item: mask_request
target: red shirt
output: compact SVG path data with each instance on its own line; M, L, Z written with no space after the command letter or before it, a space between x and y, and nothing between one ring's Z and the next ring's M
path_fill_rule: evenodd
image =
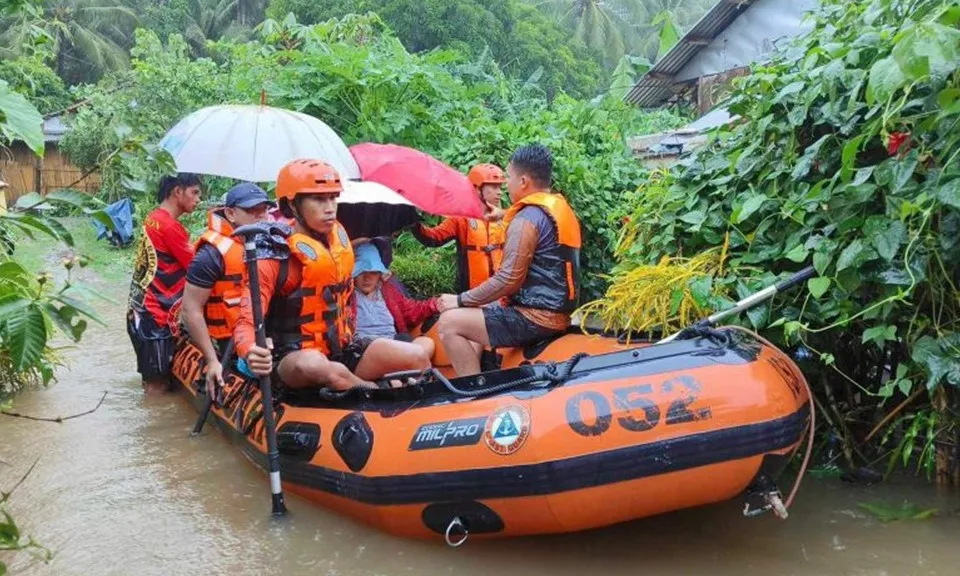
M189 234L182 224L163 208L157 208L144 219L143 231L136 257L130 295L130 305L136 309L148 311L158 325L166 326L169 309L182 295L185 283L186 272L194 255L194 250L189 240Z

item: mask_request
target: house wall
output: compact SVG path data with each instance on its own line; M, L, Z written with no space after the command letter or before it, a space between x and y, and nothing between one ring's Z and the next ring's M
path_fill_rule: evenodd
M30 192L36 191L44 195L51 191L66 187L81 178L82 171L70 162L68 158L60 152L55 142L47 142L44 159L40 159L34 155L32 151L20 142L13 144L10 148L0 151L0 180L7 182L8 186L4 191L8 207L20 197ZM92 174L80 182L73 185L74 189L92 194L100 190L99 174Z
M809 21L802 22L804 14L817 6L817 0L759 0L750 6L720 34L698 52L674 78L674 82L682 82L705 76L709 76L748 65L769 55L778 43L810 29L812 25Z

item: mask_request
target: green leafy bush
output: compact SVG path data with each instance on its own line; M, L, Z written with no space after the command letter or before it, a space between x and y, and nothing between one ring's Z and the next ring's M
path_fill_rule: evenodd
M643 182L646 171L629 155L624 135L675 127L684 120L667 112L646 114L609 99L586 103L561 94L549 104L535 84L512 80L486 55L470 60L457 51L441 50L411 55L373 13L303 26L292 19L266 21L257 30L258 40L246 43L223 41L210 46L210 59L191 59L184 43L173 35L165 48L152 33L140 30L130 73L106 80L91 91L92 102L77 114L74 130L63 146L83 168L101 163L107 196L133 192L151 206L159 155L149 146L185 115L201 107L230 102L257 102L263 88L271 105L298 110L324 120L349 144L366 141L398 143L420 149L465 172L473 163L494 161L504 166L514 148L538 140L551 147L555 155L556 188L566 193L581 217L585 236L583 259L586 298L598 295L605 284L600 276L611 266L623 195Z
M960 4L951 0L875 0L868 2L822 1L812 30L738 83L727 105L740 119L719 133L713 143L673 173L669 184L635 194L630 234L635 237L624 265L655 262L664 255L691 255L718 245L729 234L728 267L712 283L733 288L740 297L784 273L812 263L818 274L806 288L778 299L773 310L756 308L747 319L757 329L780 327L787 343L801 342L820 353L824 375L844 375L840 382L855 383L849 397L838 401L845 409L872 412L869 403L911 393L919 385L938 396L938 387L960 387L960 275L960 39ZM941 420L941 432L951 434L956 423Z
M38 109L41 114L47 114L65 109L72 103L72 98L64 83L56 73L44 63L39 56L31 56L8 60L0 60L0 79L5 80L12 90L28 98Z
M356 13L368 11L377 13L410 53L419 53L440 48L453 48L476 58L487 50L509 76L523 81L535 76L550 95L560 90L583 97L595 94L605 81L599 55L588 50L584 43L574 38L539 11L516 0L271 0L267 16L279 21L292 12L301 23L314 24Z
M444 293L454 293L456 280L455 249L453 243L440 248L426 249L406 231L394 243L394 254L390 269L403 283L414 297L420 299L428 299Z

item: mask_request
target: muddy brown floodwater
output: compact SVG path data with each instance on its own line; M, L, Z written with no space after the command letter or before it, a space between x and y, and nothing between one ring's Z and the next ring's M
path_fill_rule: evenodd
M197 415L180 397L144 399L124 326L122 306L100 307L110 328L93 325L80 348L66 352L70 365L59 372L59 382L48 389L25 392L15 400L17 411L40 416L68 415L90 409L108 391L104 404L95 413L59 424L0 417L0 488L8 489L39 456L35 470L8 503L22 529L56 553L50 564L40 563L25 554L4 557L14 574L71 576L217 574L236 576L277 574L510 576L517 575L581 576L585 574L628 575L839 575L862 576L957 575L960 571L960 499L905 477L877 487L853 487L834 480L806 479L787 522L770 516L743 518L740 500L661 516L586 533L491 542L472 541L455 550L440 542L402 541L288 495L289 516L279 521L270 519L268 478L245 460L212 425L198 439L188 436ZM923 508L937 507L941 514L929 520L882 523L857 506L861 501L900 505L905 499Z

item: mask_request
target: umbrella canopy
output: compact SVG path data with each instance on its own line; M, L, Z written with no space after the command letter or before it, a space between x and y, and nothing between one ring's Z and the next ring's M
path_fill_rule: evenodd
M344 189L338 200L338 219L345 228L351 238L389 236L395 232L419 221L416 207L408 200L396 192L379 183L363 181L359 182L345 181L343 185Z
M418 208L428 213L447 216L463 216L481 219L483 215L483 207L478 193L465 175L427 154L411 148L390 144L363 143L353 146L349 149L359 167L362 180L377 182L395 190Z
M275 181L281 167L291 161L301 158L311 158L323 160L338 170L342 179L359 179L360 171L346 145L332 129L320 120L298 112L261 105L224 105L203 108L181 119L160 141L160 145L174 157L178 171L221 176L254 182L266 182Z

